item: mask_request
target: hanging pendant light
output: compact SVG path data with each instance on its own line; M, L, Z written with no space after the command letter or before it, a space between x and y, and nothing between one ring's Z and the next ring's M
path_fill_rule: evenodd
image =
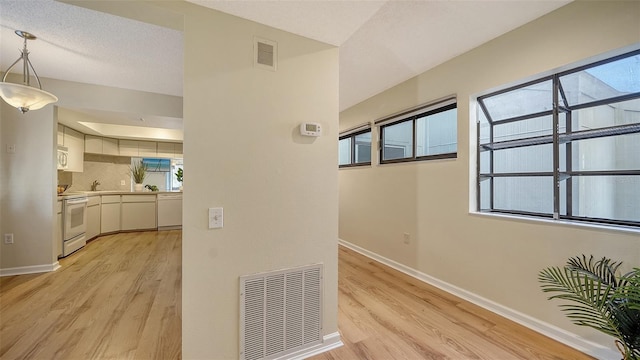
M24 46L21 51L21 55L6 71L0 84L0 97L10 105L17 108L23 113L25 113L30 110L37 110L51 103L57 102L58 98L54 95L43 90L41 84L40 80L28 57L29 53L27 49L27 40L36 40L36 36L24 31L16 30L15 33L24 39ZM13 67L22 59L23 65L23 84L19 84L6 82L6 78ZM38 83L38 87L30 86L30 75L31 71Z

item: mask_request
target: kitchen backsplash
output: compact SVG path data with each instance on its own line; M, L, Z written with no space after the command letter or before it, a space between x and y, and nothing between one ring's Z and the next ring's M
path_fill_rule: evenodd
M101 184L96 188L99 190L116 190L127 191L131 190L131 178L130 171L131 157L110 156L84 153L84 172L58 172L58 184L63 185L70 185L69 190L76 191L89 191L94 180L98 180ZM121 185L123 179L125 184Z

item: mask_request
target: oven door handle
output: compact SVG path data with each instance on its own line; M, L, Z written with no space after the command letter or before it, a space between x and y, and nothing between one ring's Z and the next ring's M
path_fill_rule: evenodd
M87 203L88 202L88 198L76 198L72 199L66 199L67 204L71 204L70 205L74 204L78 204Z

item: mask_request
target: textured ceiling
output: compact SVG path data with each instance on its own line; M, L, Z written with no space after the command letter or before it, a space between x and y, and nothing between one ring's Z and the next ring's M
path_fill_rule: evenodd
M19 55L19 50L22 46L22 39L14 34L14 30L25 30L37 36L37 40L29 42L30 59L39 76L44 77L182 96L183 60L183 32L107 14L50 0L0 0L0 68L4 71Z
M192 3L208 7L340 47L340 110L353 105L568 3L564 0L543 1L539 0L470 0L466 1L424 0L415 1L401 0L377 1L353 0L271 0L249 1L187 0ZM183 58L183 34L179 31L52 0L0 0L0 70L5 70L18 56L23 42L12 32L17 29L33 32L39 39L28 43L32 62L40 76L173 95L182 96ZM98 3L112 8L125 3L117 1L64 1L95 8ZM116 124L126 123L123 114L117 114L112 121ZM109 114L101 113L95 117L109 123ZM144 126L135 117L129 125Z
M258 22L340 47L340 111L345 109L412 77L558 8L570 2L557 0L474 0L460 1L426 0L353 1L309 0L250 0L244 1L186 0L194 3Z
M315 1L311 0L299 1L292 0L232 1L208 0L186 0L189 2L214 9L281 29L336 46L340 46L346 41L385 5L387 1L347 0L336 1L332 0Z

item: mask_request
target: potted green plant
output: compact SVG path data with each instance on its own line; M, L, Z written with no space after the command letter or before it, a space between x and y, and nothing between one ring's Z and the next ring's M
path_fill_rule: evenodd
M136 191L142 191L143 187L143 182L146 176L147 168L147 164L141 161L134 163L130 166L131 174L135 184L133 189Z
M159 189L156 185L152 185L148 184L143 187L145 188L152 192L158 192L159 190Z
M176 176L176 180L181 183L180 190L182 190L183 174L183 170L182 168L178 168L177 172L174 175Z
M635 268L630 272L623 275L618 275L619 266L623 263L613 261L605 257L595 262L593 255L588 258L584 255L570 258L564 267L551 267L541 271L538 278L541 283L542 290L547 293L556 293L548 298L566 300L573 303L561 305L561 309L572 322L577 325L590 327L614 337L616 346L623 356L623 360L640 360L640 268Z

